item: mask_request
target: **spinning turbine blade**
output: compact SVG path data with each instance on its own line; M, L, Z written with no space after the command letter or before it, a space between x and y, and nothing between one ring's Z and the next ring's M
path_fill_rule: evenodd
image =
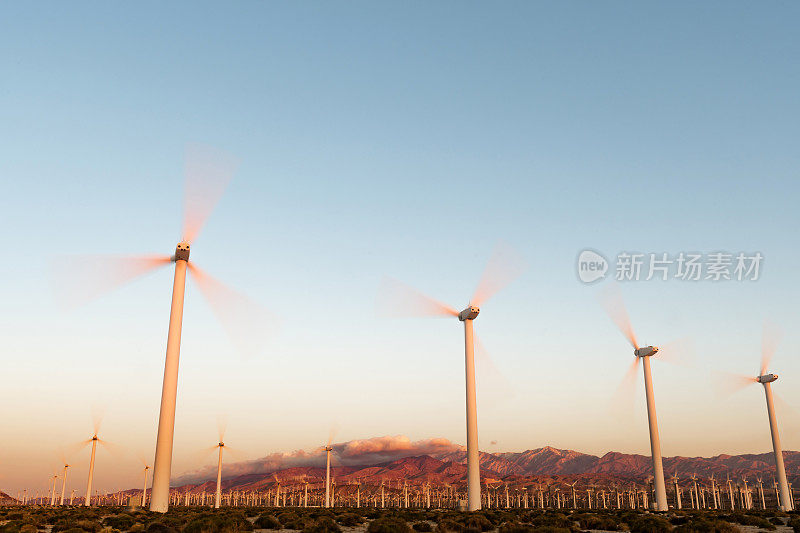
M227 423L227 415L217 415L217 426L219 439L219 443L224 441L224 436L226 431Z
M329 432L329 437L327 442L327 446L330 447L332 443L333 440L338 432L339 428L337 424L333 424L330 429Z
M78 307L105 293L117 288L171 262L171 257L164 255L122 256L89 255L65 257L53 263L53 280L57 299L62 306L67 308Z
M387 317L449 316L458 316L458 311L451 307L425 295L393 278L384 278L378 293L378 315Z
M762 353L760 371L759 375L763 375L767 373L769 365L773 356L782 337L782 332L778 326L770 322L765 322L764 325L762 335Z
M505 400L512 399L515 395L514 391L509 381L506 377L498 368L487 350L478 335L474 335L475 350L477 371L477 381L480 386L478 390L479 395L485 399L489 399L491 403L500 400Z
M222 325L232 342L243 356L248 356L257 354L263 346L270 332L275 326L275 318L264 309L242 293L230 288L190 262L188 266L190 272L205 298L209 303L213 312Z
M66 458L70 458L81 451L86 448L89 443L91 443L91 439L81 441L77 442L66 445L63 454L65 458L64 462L66 462Z
M658 352L655 357L658 360L664 361L669 363L687 366L693 364L695 360L695 353L693 340L688 337L672 341L660 347Z
M104 416L104 409L99 407L95 407L92 409L93 427L94 431L94 435L98 435Z
M233 157L223 152L201 145L189 145L187 149L185 170L186 174L184 208L183 240L189 243L194 241L232 178L238 164Z
M98 444L118 460L125 458L124 447L118 444L110 442L106 440L98 439Z
M618 284L613 284L599 294L600 301L609 316L623 334L634 348L638 350L638 345Z
M796 435L800 429L798 413L782 396L773 391L773 397L775 402L776 408L779 413L782 424L782 432L785 434Z
M485 302L520 276L527 268L527 264L520 254L507 243L501 241L496 245L470 303L470 304L480 308Z
M752 384L757 383L757 378L752 376L743 375L725 372L714 371L713 375L714 381L714 387L717 394L724 397L729 396Z
M637 378L641 358L635 357L617 388L612 398L612 411L625 417L628 418L632 412L635 401L634 397L636 388Z

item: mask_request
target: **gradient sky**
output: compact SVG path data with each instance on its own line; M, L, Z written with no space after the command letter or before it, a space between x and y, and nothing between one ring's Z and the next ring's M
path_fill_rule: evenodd
M756 386L725 399L715 395L709 368L749 373L757 370L762 322L770 318L786 331L772 366L782 377L775 387L789 404L800 405L797 210L800 188L800 45L797 3L463 2L294 2L44 3L0 3L0 245L0 328L2 332L0 490L41 489L59 463L58 448L91 436L93 408L106 412L100 436L120 445L120 455L98 454L97 488L139 486L139 455L152 462L172 278L168 268L71 312L56 306L49 265L70 253L171 253L180 234L184 154L187 143L205 142L239 157L240 169L192 251L193 261L279 315L282 328L259 358L238 357L194 285L187 286L173 474L198 468L197 451L217 441L217 415L229 417L226 439L245 458L325 444L331 424L339 425L337 440L403 434L414 440L440 436L464 443L463 333L456 319L379 319L374 305L381 278L392 275L456 307L465 305L498 238L511 243L531 264L527 274L484 306L475 326L509 386L479 375L479 424L482 449L515 451L549 445L600 454L606 451L649 452L641 384L632 421L610 416L608 404L633 355L595 298L600 287L580 284L574 259L586 246L604 252L759 251L766 257L761 280L749 283L637 282L621 287L641 341L655 345L691 335L698 359L694 368L652 365L665 456L768 451L770 444L763 395ZM786 411L781 419L785 449L800 449L799 415ZM69 487L84 487L88 453L75 454Z

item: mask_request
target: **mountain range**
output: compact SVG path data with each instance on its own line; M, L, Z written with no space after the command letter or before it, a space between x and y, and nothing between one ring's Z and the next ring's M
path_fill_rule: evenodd
M538 483L550 481L563 482L578 481L582 484L592 484L641 482L652 473L650 457L642 455L611 452L598 456L550 447L543 447L522 452L480 453L482 480L487 483ZM332 474L337 484L360 483L375 485L403 480L415 485L426 483L459 485L464 482L466 475L466 453L462 448L431 454L409 456L372 464L333 464ZM670 476L675 473L685 481L693 474L705 480L713 475L717 479L731 478L739 481L744 476L753 479L760 477L771 483L774 470L774 458L771 452L762 454L720 455L709 457L664 457L665 473ZM224 476L223 486L225 490L266 490L280 480L283 485L303 482L316 483L324 480L325 470L322 465L311 464ZM214 491L214 475L202 479L184 480L177 488L182 491ZM800 452L784 451L787 474L791 482L800 482Z

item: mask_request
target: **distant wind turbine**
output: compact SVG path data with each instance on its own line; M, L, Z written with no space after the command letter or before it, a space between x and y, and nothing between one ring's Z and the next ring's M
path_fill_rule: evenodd
M623 382L623 387L628 387L633 385L638 367L641 362L643 368L652 462L654 476L653 480L655 488L656 506L656 511L667 511L668 507L660 441L650 363L650 358L660 351L657 346L648 346L640 347L637 340L620 292L616 285L612 285L603 295L602 302L608 314L633 347L635 358L628 371Z
M793 505L786 473L775 408L775 402L771 384L778 379L778 375L774 373L768 373L768 367L777 348L781 335L778 328L766 322L762 333L761 362L759 369L759 375L755 377L747 376L733 376L734 388L738 389L754 383L760 383L764 389L769 424L776 466L777 484L779 495L779 506L782 511L789 511L793 509Z
M467 307L460 312L454 308L431 298L394 280L385 280L381 296L388 299L379 305L381 311L390 315L435 316L456 316L464 325L465 357L466 405L467 474L467 509L471 511L480 510L481 503L480 462L479 458L475 374L473 321L478 317L481 305L523 273L526 265L519 255L509 246L502 243L497 246Z
M91 450L88 476L86 494L84 501L84 506L91 506L91 495L95 463L96 452L98 443L108 446L109 443L98 438L98 435L102 420L102 416L95 413L94 420L94 435L89 439L80 443L81 448L82 448L91 443Z
M143 486L143 490L141 504L142 508L144 508L146 504L147 496L147 487L148 471L150 468L150 466L145 464L143 468L143 479L144 477Z
M328 441L324 449L326 453L326 471L325 494L325 507L328 508L331 506L330 491L330 475L331 457L331 453L333 449L331 445L336 431L332 428L330 432Z
M62 506L64 505L65 497L65 492L67 476L67 471L70 465L65 463L63 468L62 489L60 499L60 504L58 504Z

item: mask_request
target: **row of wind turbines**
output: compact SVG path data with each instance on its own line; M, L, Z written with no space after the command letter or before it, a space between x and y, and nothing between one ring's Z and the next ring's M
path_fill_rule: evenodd
M172 255L116 258L95 264L113 271L101 290L109 289L165 265L173 264L174 272L162 391L156 440L150 510L162 513L167 512L170 501L170 483L184 298L187 272L192 275L220 320L232 336L241 333L242 324L257 323L261 329L264 325L255 319L264 314L244 296L211 277L190 260L191 243L195 240L233 174L236 165L229 156L206 148L191 147L187 155L183 234ZM467 495L465 508L470 511L481 509L481 492L474 354L476 339L473 325L484 303L525 271L524 262L510 248L502 246L495 251L468 305L461 312L396 281L387 281L381 292L387 304L381 307L391 315L455 316L464 326L467 465ZM641 363L643 367L657 510L667 511L667 503L661 451L650 365L650 359L660 351L657 347L638 344L621 300L610 314L633 346L635 359L629 374L633 374ZM771 385L779 376L766 371L772 351L767 352L766 343L759 375L748 381L762 384L765 393L780 493L781 509L790 509L790 499L778 432ZM224 443L220 437L215 507L219 507ZM330 440L325 448L327 455L326 506L330 506L330 454L332 449ZM92 439L92 452L86 502L90 500L94 455L98 440L96 434ZM235 301L235 306L223 305Z
M660 352L657 346L640 346L618 289L614 288L606 293L605 304L607 312L634 349L635 358L626 377L626 382L634 377L640 363L643 369L645 396L647 411L655 496L655 510L666 511L668 507L660 441L651 371L650 358ZM778 374L768 372L769 365L777 346L777 334L765 325L762 337L762 347L761 362L758 375L754 377L746 376L733 376L738 387L758 383L763 386L776 467L776 474L779 491L779 507L785 511L794 509L786 474L775 409L775 404L771 384L778 379Z

